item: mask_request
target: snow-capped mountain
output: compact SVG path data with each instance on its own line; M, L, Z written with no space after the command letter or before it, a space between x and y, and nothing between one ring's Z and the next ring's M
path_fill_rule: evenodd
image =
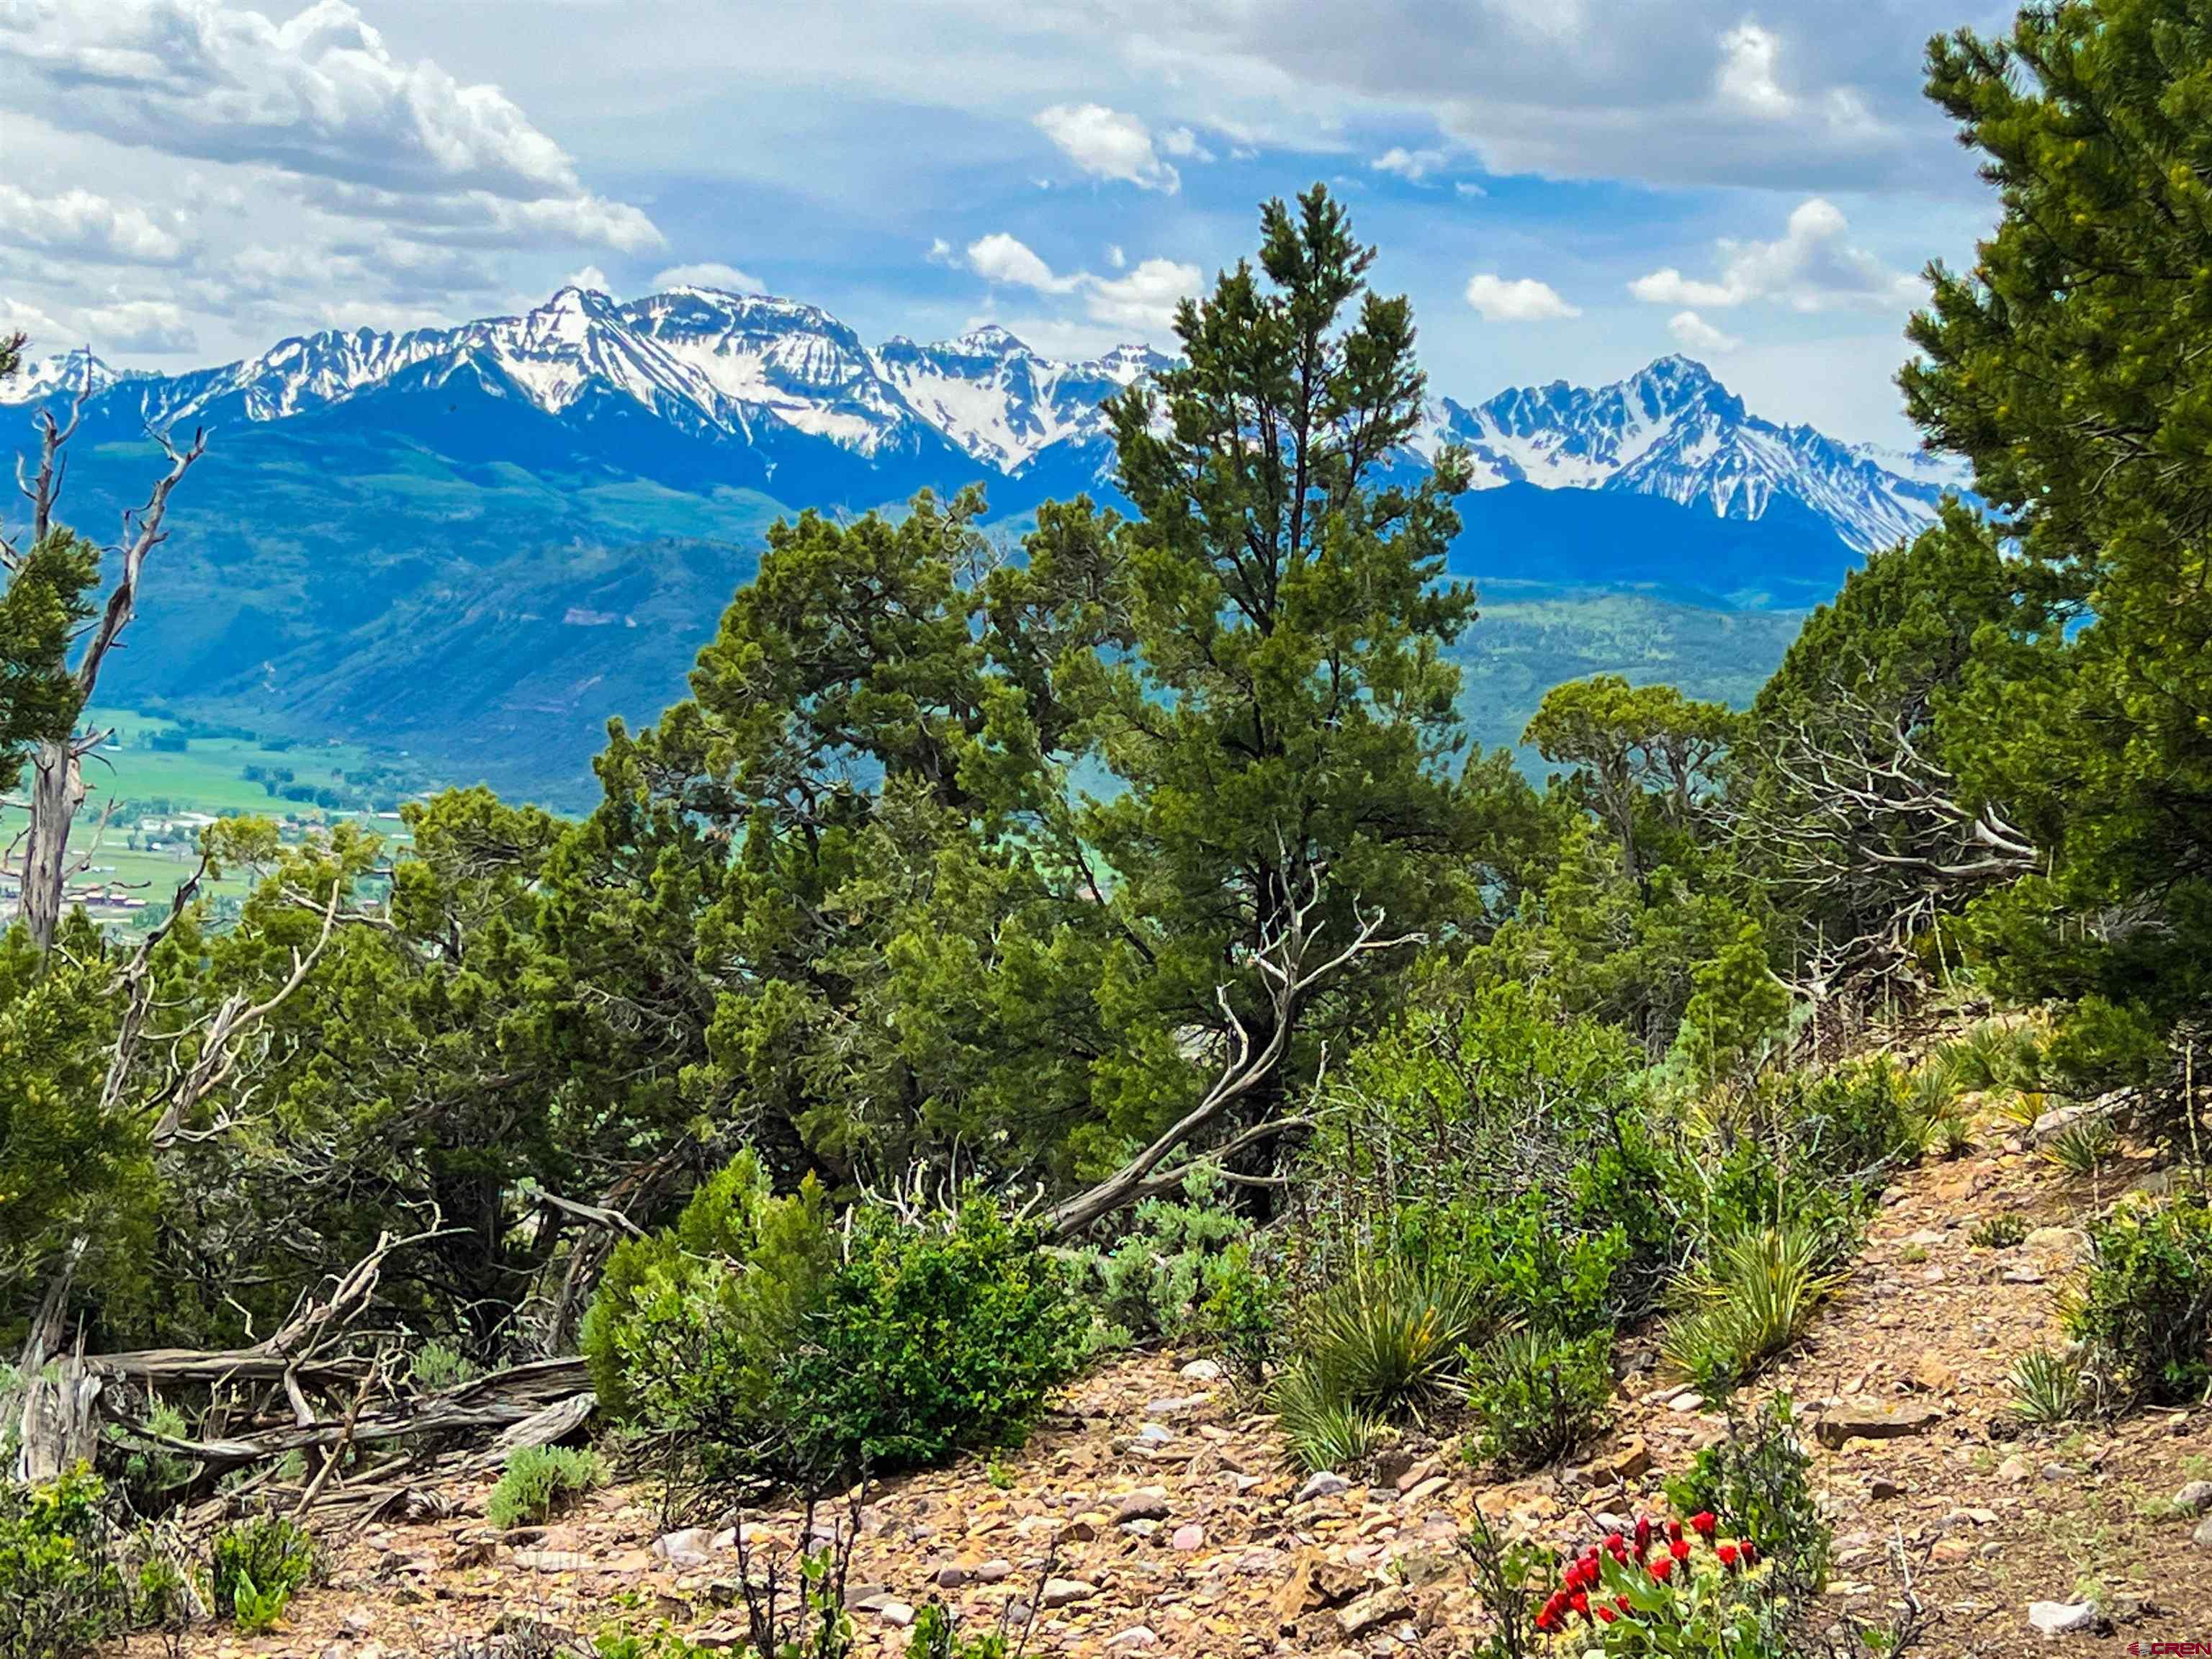
M874 348L826 311L794 301L689 286L625 302L571 286L526 314L394 334L363 329L293 337L247 361L175 376L120 374L81 352L34 364L0 389L0 403L46 398L93 374L98 404L129 424L282 421L378 394L467 393L561 422L586 451L599 432L645 443L658 421L726 458L731 482L799 488L831 476L864 491L872 468L888 499L918 478L949 488L963 459L1001 478L1087 485L1098 477L1107 432L1100 403L1170 361L1139 344L1081 363L1049 360L994 325L932 345L898 337ZM1859 553L1890 544L1930 522L1944 491L1961 486L1964 475L1944 460L1844 444L1806 426L1781 426L1753 415L1700 363L1672 356L1612 386L1518 387L1470 406L1447 398L1422 447L1462 443L1475 455L1479 486L1512 484L1644 493L1735 520L1759 520L1778 499L1807 507ZM645 439L629 417L647 416Z
M1966 488L1966 472L1939 458L1844 445L1808 426L1781 426L1753 415L1699 362L1674 355L1608 386L1582 388L1562 382L1507 391L1479 405L1465 407L1448 398L1431 443L1461 443L1475 458L1478 484L1521 483L1654 494L1685 505L1706 505L1721 518L1761 518L1777 497L1793 498L1832 524L1844 541L1863 554L1906 538L1929 523L1944 493Z
M88 373L95 395L135 372L116 370L84 348L25 362L15 375L0 380L0 406L46 403L67 398L86 385Z

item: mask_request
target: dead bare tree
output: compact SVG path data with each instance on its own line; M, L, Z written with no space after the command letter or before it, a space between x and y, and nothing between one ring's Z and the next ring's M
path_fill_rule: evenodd
M32 751L26 805L30 818L22 851L21 914L37 947L50 949L61 918L69 878L75 873L67 848L70 830L86 797L82 763L112 733L85 730L40 742ZM70 673L80 710L91 703L105 662L135 615L145 560L166 537L164 522L171 493L205 452L205 430L198 428L188 446L179 450L164 432L149 431L169 463L143 507L125 511L120 539L108 552L116 573ZM37 466L28 472L19 456L16 470L18 487L32 507L27 546L34 550L58 531L56 512L67 470L66 446L75 434L93 390L89 368L64 419L42 407L35 417L39 436ZM18 549L11 540L0 545L11 567Z
M1384 939L1382 914L1354 914L1355 931L1350 940L1324 961L1309 961L1322 927L1324 872L1312 868L1307 896L1284 908L1282 922L1249 960L1267 994L1269 1016L1264 1040L1255 1046L1245 1024L1234 1010L1225 984L1215 991L1228 1024L1228 1054L1221 1072L1197 1103L1114 1175L1052 1207L1044 1217L1049 1229L1061 1237L1077 1233L1103 1217L1181 1184L1195 1162L1216 1166L1239 1152L1307 1123L1304 1119L1264 1118L1194 1160L1162 1170L1165 1160L1221 1121L1236 1106L1273 1080L1288 1054L1304 1007L1314 992L1360 956L1425 942L1418 932Z

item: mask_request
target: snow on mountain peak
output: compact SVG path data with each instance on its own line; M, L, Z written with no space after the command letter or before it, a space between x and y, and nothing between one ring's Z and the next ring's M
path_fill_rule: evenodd
M135 371L118 371L83 347L70 351L25 361L14 375L0 380L0 405L10 406L55 401L72 397L90 380L91 391L95 394L123 379L134 377Z

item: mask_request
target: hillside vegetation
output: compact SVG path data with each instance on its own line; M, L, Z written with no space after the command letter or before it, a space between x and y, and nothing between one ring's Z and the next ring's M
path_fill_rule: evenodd
M1987 1555L1952 1532L2029 1518L1972 1485L2127 1471L2157 1528L2194 1523L2212 1493L2179 1483L2212 1392L2212 1225L2199 1070L2212 977L2212 617L2204 453L2209 27L2183 0L2079 0L1930 46L1930 92L1989 160L2006 213L1971 274L1940 272L1901 385L1926 431L1972 463L1981 499L1850 574L1742 707L1603 672L1549 687L1521 734L1547 779L1466 741L1461 658L1489 624L1449 564L1469 457L1394 470L1425 405L1409 306L1367 285L1372 255L1323 187L1261 209L1258 249L1177 316L1182 360L1109 401L1119 507L1048 501L1012 554L972 490L881 514L781 519L665 714L609 726L590 811L566 818L476 787L405 805L404 846L364 826L222 819L158 925L125 939L64 902L100 669L133 608L158 609L163 514L185 512L202 447L168 441L147 514L106 556L64 527L58 424L26 468L37 534L13 550L0 623L0 782L28 800L21 921L0 939L0 1317L24 1362L0 1389L15 1480L0 1488L0 1653L66 1656L128 1632L279 1633L392 1528L462 1520L468 1560L378 1559L386 1579L494 1566L594 1576L598 1543L653 1536L637 1583L484 1632L499 1653L987 1656L1140 1638L1067 1613L1166 1569L1107 1559L1148 1524L1311 1534L1234 1571L1273 1583L1273 1620L1236 1595L1196 1652L1439 1639L1483 1655L1902 1656L1980 1593L1923 1593ZM997 1518L1006 1555L938 1562L933 1604L854 1577L893 1522L923 1546L948 1467L1040 1505ZM2021 1562L2082 1564L2004 1615L2000 1645L2112 1629L2160 1606L2089 1542L2058 1540ZM1814 1454L1929 1435L1961 1484L1917 1492L1948 1524L1838 1530L1838 1511L1898 1497ZM1118 1472L1206 1440L1237 1507L1187 1526L1176 1494L1095 1479L1099 1447L1060 1437L1070 1407L1110 1419ZM1405 1522L1409 1505L1449 1491L1427 1565L1352 1548ZM1163 1352L1206 1397L1157 1396L1133 1427L1117 1389L1164 1388ZM645 1576L728 1558L695 1601ZM1547 624L1509 599L1501 663ZM1637 1411L1701 1423L1635 1445ZM231 915L203 890L220 871L252 885ZM988 1565L1022 1598L956 1595Z

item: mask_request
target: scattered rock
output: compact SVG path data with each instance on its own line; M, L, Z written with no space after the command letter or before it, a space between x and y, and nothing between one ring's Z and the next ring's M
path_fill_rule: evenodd
M1116 1524L1123 1525L1138 1521L1163 1519L1169 1515L1170 1507L1164 1488L1151 1487L1139 1489L1123 1495L1117 1503L1114 1517Z
M2192 1534L2192 1543L2199 1548L2212 1549L2212 1516L2208 1516L2204 1520L2201 1521Z
M1960 1372L1936 1351L1929 1350L1922 1353L1913 1370L1913 1381L1921 1388L1932 1394L1947 1395L1956 1392L1960 1381Z
M1346 1638L1353 1638L1392 1621L1411 1616L1411 1604L1405 1590L1394 1585L1376 1591L1344 1606L1337 1613L1337 1621Z
M1047 1608L1060 1608L1095 1597L1098 1592L1096 1585L1085 1580L1061 1577L1047 1578L1040 1598L1041 1605Z
M1149 1626L1139 1625L1126 1629L1108 1638L1104 1645L1109 1650L1149 1649L1158 1644L1159 1638Z
M2037 1118L2027 1133L2030 1142L2039 1144L2062 1133L2067 1127L2089 1115L2094 1109L2089 1103L2074 1103L2047 1110Z
M2177 1492L2172 1500L2172 1506L2179 1513L2189 1516L2203 1515L2212 1510L2212 1481L2198 1480L2188 1482Z
M679 1567L694 1568L711 1565L714 1535L712 1528L692 1527L665 1534L656 1540L651 1547L651 1553Z
M1170 1539L1170 1547L1180 1553L1189 1553L1203 1548L1206 1540L1205 1528L1195 1522L1188 1522L1176 1528Z
M983 1584L994 1584L1001 1582L1012 1575L1014 1570L1012 1563L1003 1559L993 1559L981 1564L975 1569L973 1576L977 1583Z
M1321 1498L1340 1495L1350 1490L1350 1482L1342 1476L1333 1472L1322 1471L1310 1476L1298 1490L1293 1499L1294 1503L1302 1504Z
M2035 1601L2030 1604L2027 1615L2030 1625L2047 1638L2094 1630L2101 1617L2094 1603L2077 1602Z
M1886 1477L1876 1476L1869 1482L1869 1495L1871 1499L1880 1501L1901 1496L1902 1488L1894 1481Z
M2021 1454L2014 1454L2002 1461L1996 1472L1996 1479L2008 1485L2024 1485L2034 1477L2035 1467L2030 1459Z
M887 1598L875 1608L878 1617L886 1624L897 1628L910 1626L915 1622L915 1610L909 1603Z
M578 1571L589 1568L593 1563L591 1557L580 1552L517 1550L514 1558L517 1565L529 1571L547 1573Z
M1856 1404L1829 1409L1817 1422L1814 1431L1820 1443L1832 1449L1839 1449L1850 1439L1887 1440L1920 1434L1942 1419L1941 1407L1924 1403L1886 1407L1873 1404Z
M1631 1438L1605 1459L1605 1468L1616 1480L1625 1482L1638 1480L1649 1471L1651 1466L1651 1455L1644 1439L1639 1436Z
M1179 1369L1179 1375L1187 1379L1205 1382L1218 1382L1224 1374L1220 1364L1212 1359L1202 1358L1188 1362Z

